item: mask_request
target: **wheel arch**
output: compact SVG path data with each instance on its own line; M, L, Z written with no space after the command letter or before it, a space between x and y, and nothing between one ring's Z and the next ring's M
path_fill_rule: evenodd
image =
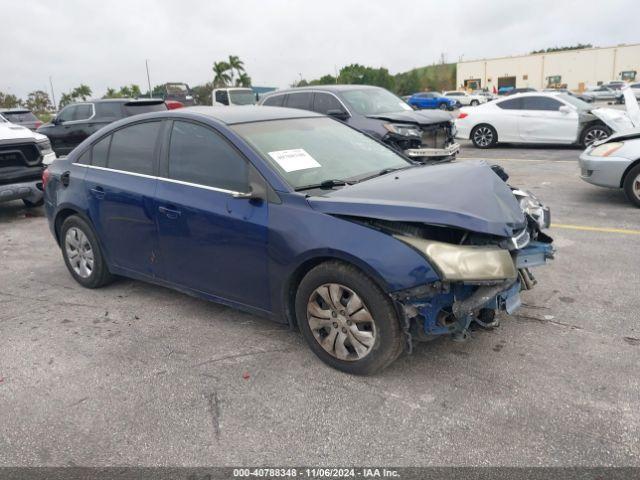
M627 167L623 173L620 180L620 188L624 188L624 182L627 176L632 169L639 165L640 165L640 158L638 158L629 165Z
M85 215L78 209L70 206L62 206L56 213L54 220L54 229L56 241L60 246L60 230L64 221L68 218L73 215L77 215L79 216L93 227L93 225L89 218Z

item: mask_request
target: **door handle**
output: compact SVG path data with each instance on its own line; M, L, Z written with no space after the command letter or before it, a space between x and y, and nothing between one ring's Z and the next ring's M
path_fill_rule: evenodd
M158 209L159 212L163 214L168 218L170 219L174 219L178 218L181 214L182 213L178 210L162 206L161 205Z
M65 171L61 176L60 179L62 184L66 187L69 185L70 179L70 173L69 171Z
M105 193L104 189L100 186L96 186L92 188L91 187L90 191L92 194L94 196L99 199L100 199L104 198L105 194Z

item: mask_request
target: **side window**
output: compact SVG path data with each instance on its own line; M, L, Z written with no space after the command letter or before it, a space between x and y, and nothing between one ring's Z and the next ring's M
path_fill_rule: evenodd
M225 105L229 105L228 95L227 91L223 90L218 90L220 91L216 91L216 93L215 98L216 102L221 103Z
M89 147L84 153L80 155L76 161L74 163L86 165L90 164L91 158L91 150Z
M562 103L555 99L547 97L537 96L522 97L522 109L525 110L552 111L558 111Z
M344 111L344 108L338 100L333 95L325 93L319 93L319 92L315 94L314 101L314 105L313 110L319 113L326 114L331 110L335 110Z
M169 178L205 186L234 191L244 192L248 191L248 170L247 161L219 134L204 126L182 121L175 121L171 134L169 152Z
M108 159L107 166L113 169L142 174L152 175L154 171L154 154L161 125L161 122L156 121L137 124L123 128L113 133L111 143Z
M73 106L68 106L62 109L62 110L58 115L57 117L60 121L65 122L73 120L76 113L77 106L75 105L71 105Z
M281 107L285 98L285 95L275 95L266 98L263 103L264 106L277 106Z
M93 108L92 104L82 104L76 106L76 111L73 120L85 120L90 118L93 114Z
M106 167L109 148L112 136L110 135L99 141L93 145L92 150L92 157L91 164L95 166L102 167Z
M106 120L113 120L118 119L123 117L122 110L122 104L119 102L104 102L100 103L95 103L96 117Z
M497 106L502 109L514 110L518 110L522 109L521 106L521 98L514 98L516 99L512 99L506 100L496 103Z
M298 93L292 93L288 95L285 106L290 108L294 108L306 110L311 110L311 103L313 95L312 92L300 92Z

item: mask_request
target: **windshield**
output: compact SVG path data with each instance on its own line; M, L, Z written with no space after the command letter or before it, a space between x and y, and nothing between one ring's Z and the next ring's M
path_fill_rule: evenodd
M34 122L38 120L34 114L29 111L19 111L15 112L3 112L2 115L10 122L18 123L25 122Z
M408 104L401 99L390 92L381 88L368 88L360 90L349 90L342 92L342 97L349 105L353 110L362 115L373 115L413 110Z
M231 90L229 93L231 101L231 104L236 105L253 105L256 103L255 96L252 91L235 91Z
M557 95L561 99L571 104L580 110L591 110L592 106L588 103L574 96L562 93Z
M316 185L328 180L355 180L374 175L383 170L409 167L411 163L384 146L351 128L329 118L320 117L259 122L235 125L231 127L250 144L294 189L311 185Z

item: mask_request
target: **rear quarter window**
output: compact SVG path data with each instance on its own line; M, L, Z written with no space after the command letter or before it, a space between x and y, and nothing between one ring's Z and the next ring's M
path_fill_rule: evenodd
M514 98L516 99L512 99L506 100L496 103L497 106L502 109L513 110L517 110L521 109L521 99L519 98Z
M148 175L152 175L154 171L154 164L155 150L161 126L161 122L157 121L137 124L123 128L113 133L108 158L107 166L112 169Z
M263 103L264 106L276 106L280 107L283 106L285 95L275 95L266 98Z

